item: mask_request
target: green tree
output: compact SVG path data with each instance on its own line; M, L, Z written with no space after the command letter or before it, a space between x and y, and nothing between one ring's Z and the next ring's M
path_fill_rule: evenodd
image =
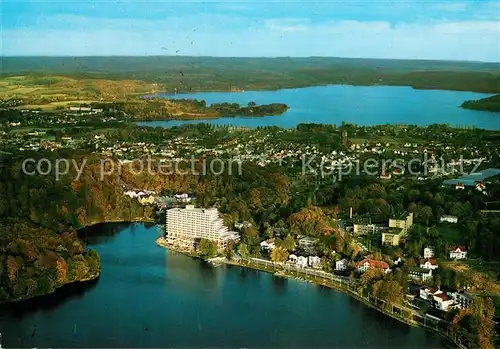
M281 247L289 251L293 251L294 250L296 246L294 238L290 235L288 235L279 243L280 247Z
M207 239L200 239L199 244L198 242L197 250L201 257L205 259L212 258L216 256L217 254L217 248L215 244L211 241Z
M285 262L288 258L289 254L287 250L281 247L277 247L273 249L271 253L271 257L272 261L277 262Z
M242 257L240 258L246 259L249 257L250 253L248 249L248 246L244 243L240 243L237 250L239 255Z

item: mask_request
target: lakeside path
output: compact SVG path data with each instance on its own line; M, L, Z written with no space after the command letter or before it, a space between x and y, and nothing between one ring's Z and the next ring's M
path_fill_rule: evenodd
M402 305L397 305L391 304L389 307L385 306L385 301L369 294L365 297L362 291L358 292L360 283L356 280L318 270L304 268L304 269L288 265L255 258L249 258L248 260L238 259L229 259L222 257L216 257L206 261L216 266L222 264L252 269L273 274L277 276L284 277L307 282L326 287L342 292L354 298L373 309L377 310L386 315L394 319L413 327L421 327L431 331L444 339L453 347L464 349L469 348L462 344L464 341L464 337L460 338L450 332L447 326L443 328L443 322L432 322L424 315L415 310ZM171 245L167 243L164 237L160 237L156 240L156 244L167 249L195 258L201 258L190 251L177 249Z

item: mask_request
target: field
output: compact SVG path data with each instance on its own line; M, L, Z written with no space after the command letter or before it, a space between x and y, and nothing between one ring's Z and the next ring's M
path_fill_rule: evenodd
M473 291L476 293L485 294L491 294L500 296L500 285L498 277L499 273L498 268L500 262L489 262L472 260L468 261L460 261L440 260L438 264L442 267L452 269L465 275L468 279L472 280L472 284L476 285L477 289Z
M13 76L0 78L0 99L19 99L23 100L23 108L40 108L44 110L53 110L73 104L78 105L84 103L89 103L104 100L115 100L129 97L133 94L143 94L150 93L155 90L155 85L145 83L140 81L132 80L81 79L59 76L48 76L42 77L34 75L21 76L17 75Z

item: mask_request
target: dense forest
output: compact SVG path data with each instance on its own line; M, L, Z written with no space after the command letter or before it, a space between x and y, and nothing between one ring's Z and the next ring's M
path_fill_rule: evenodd
M180 99L149 98L147 99L136 99L125 102L118 102L105 104L91 103L95 106L103 106L105 110L115 109L124 113L134 120L161 120L184 119L210 118L244 116L251 116L255 117L260 116L275 115L279 115L285 112L289 107L285 104L275 103L264 105L257 105L253 102L249 102L247 106L242 106L237 103L215 103L208 106L204 100Z
M288 57L274 58L233 58L153 56L149 57L4 57L2 61L2 77L23 74L62 75L80 78L95 78L116 80L127 79L134 79L161 84L167 91L198 91L243 89L247 90L291 88L332 84L367 85L386 85L409 86L421 89L443 89L493 93L500 93L500 85L499 64L493 63L410 60L330 58L326 57L292 58Z
M496 95L492 96L477 100L472 100L466 101L460 106L463 108L468 109L481 110L495 112L500 112L500 95Z

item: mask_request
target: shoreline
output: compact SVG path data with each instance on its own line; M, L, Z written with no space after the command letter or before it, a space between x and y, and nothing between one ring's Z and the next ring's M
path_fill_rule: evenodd
M154 224L155 223L154 219L140 218L136 218L138 219L129 220L121 219L117 219L98 221L93 221L90 223L75 229L77 232L83 229L90 228L94 226L102 224L123 223L131 224L136 223L150 223Z
M97 274L91 275L87 277L80 280L74 280L63 284L56 287L50 292L26 297L16 298L5 301L1 301L0 304L1 305L11 304L26 301L53 294L58 290L63 288L66 286L77 283L84 283L95 280L99 278L101 273L101 269ZM101 224L116 223L125 223L129 224L138 223L149 223L154 224L154 219L143 219L145 218L127 221L122 219L99 221L93 221L90 223L76 229L75 230L77 233L82 230L88 228ZM81 240L81 237L78 238Z
M92 281L96 280L100 277L101 271L100 271L96 273L98 274L94 274L80 280L74 280L63 284L54 288L51 292L25 297L11 299L7 301L0 302L0 306L3 305L19 303L25 301L33 300L40 297L43 297L54 294L57 290L62 289L66 286L79 283L84 284L90 281Z
M189 257L203 260L211 264L215 267L221 264L255 270L271 274L275 276L281 277L294 280L307 282L314 285L326 287L338 292L341 292L346 295L355 299L359 302L379 312L411 327L421 328L429 331L437 335L450 344L459 349L468 349L459 343L454 342L453 339L437 329L420 324L416 321L397 316L394 313L392 314L361 296L355 293L349 287L342 287L343 283L328 282L326 279L317 279L300 277L284 270L270 270L250 262L243 263L233 260L229 260L224 257L216 257L211 259L205 260L193 253L178 249L165 242L165 241L162 235L154 241L160 247L162 247L170 251L182 254Z
M322 84L311 84L294 86L278 87L254 87L247 89L242 89L237 91L229 89L203 89L187 91L177 91L176 95L174 90L170 91L166 90L162 91L158 91L151 95L156 95L161 94L166 95L179 96L191 94L206 93L241 93L255 91L276 91L292 89L311 88L315 87L336 86L366 87L407 87L416 90L437 90L442 91L465 92L469 92L483 94L498 94L500 91L493 91L487 92L474 90L456 89L430 88L416 87L410 84L390 84L372 83L360 84L338 83L324 83ZM128 94L131 96L136 96L144 94L139 92Z

